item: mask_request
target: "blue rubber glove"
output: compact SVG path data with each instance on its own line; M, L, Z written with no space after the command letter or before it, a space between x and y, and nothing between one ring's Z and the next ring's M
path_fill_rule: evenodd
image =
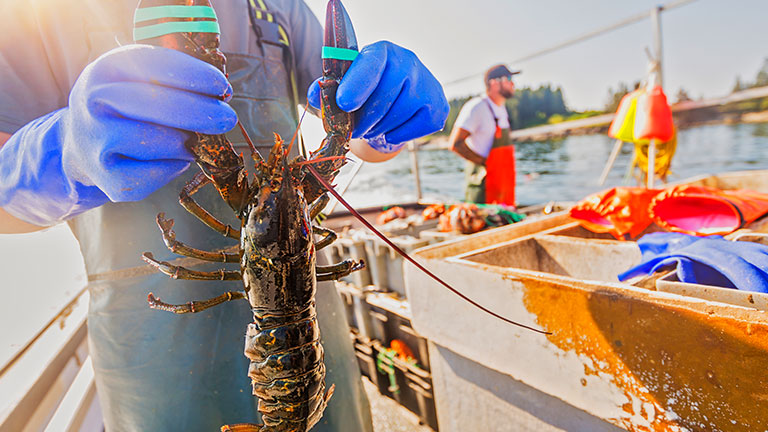
M189 131L211 134L222 134L235 126L238 117L225 101L233 94L225 75L213 66L175 50L141 45L130 45L107 52L85 68L70 92L68 106L33 121L15 133L0 150L0 207L19 219L41 226L51 225L108 202L137 201L146 197L184 171L194 159L183 145L192 135Z
M337 102L340 108L348 112L356 111L355 127L352 134L352 138L364 138L376 150L385 153L398 151L408 141L441 130L444 126L449 110L449 106L441 85L413 52L387 41L380 41L363 48L342 79L337 94ZM317 79L308 90L308 103L319 110L320 104L320 91Z
M698 237L677 233L651 233L640 238L637 243L642 253L642 263L618 276L621 281L637 276L651 274L664 267L675 266L678 279L683 282L701 284L759 292L768 293L768 246L750 242L735 242L724 239L720 236Z

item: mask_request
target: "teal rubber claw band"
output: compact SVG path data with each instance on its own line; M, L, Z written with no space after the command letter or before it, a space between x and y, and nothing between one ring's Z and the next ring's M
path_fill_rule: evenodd
M333 59L340 60L353 61L359 54L359 52L355 50L342 48L323 46L322 49L322 59Z
M173 33L213 33L220 34L219 23L212 21L187 21L185 22L169 22L143 27L134 28L134 41L138 42L142 40L149 39Z
M188 6L171 5L167 6L161 6L142 8L135 10L134 23L138 23L157 19L168 18L203 18L216 19L217 17L213 8L209 6Z

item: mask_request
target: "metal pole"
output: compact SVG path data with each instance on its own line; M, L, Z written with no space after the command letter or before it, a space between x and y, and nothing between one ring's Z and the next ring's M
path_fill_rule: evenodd
M649 144L648 153L648 165L647 182L646 187L649 189L654 189L655 171L656 143L656 139L651 139Z
M658 6L651 10L651 21L654 34L654 51L655 59L658 64L657 69L657 77L656 84L663 87L663 57L661 11L663 10L663 6Z
M421 201L422 197L422 192L420 180L420 176L418 158L417 151L418 153L418 147L414 141L410 141L408 144L408 148L410 155L416 188L417 196L417 201Z
M618 139L617 139L615 143L612 151L608 161L605 166L598 183L601 187L605 182L609 173L612 168L623 145L623 141Z
M654 34L654 50L656 65L656 75L655 84L663 88L663 59L662 36L661 12L664 6L657 6L651 10L651 21ZM647 188L650 189L654 188L655 174L656 140L651 138L649 145L648 156Z

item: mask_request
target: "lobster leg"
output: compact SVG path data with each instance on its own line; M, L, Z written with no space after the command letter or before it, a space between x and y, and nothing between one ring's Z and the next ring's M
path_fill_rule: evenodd
M320 250L329 245L333 243L337 238L337 234L332 230L319 226L313 225L313 234L321 236L321 240L315 243L316 250Z
M176 305L162 302L159 297L155 297L151 292L148 296L148 301L150 308L171 312L177 314L196 313L226 302L239 299L245 299L246 295L244 291L230 291L219 296L203 301L191 301L184 304Z
M309 209L310 215L310 220L314 220L326 206L330 200L330 198L327 194L323 194L316 200L312 204Z
M317 274L317 281L324 281L337 280L348 275L352 272L364 268L366 264L362 261L358 262L351 260L346 260L340 263L328 266L316 266Z
M173 265L167 262L156 260L151 253L147 252L142 255L143 260L163 273L175 279L200 280L241 280L242 274L238 271L225 271L223 268L213 272L205 272L190 270L183 267Z
M174 253L185 256L213 262L240 263L240 253L231 253L206 251L190 247L181 242L177 241L175 237L175 233L172 229L174 223L173 219L165 219L165 213L158 213L156 220L158 225L162 232L164 241L169 250Z
M195 192L212 181L199 171L183 188L180 194L179 199L180 204L189 212L215 231L227 237L240 240L240 231L232 227L221 222L195 202L191 197Z

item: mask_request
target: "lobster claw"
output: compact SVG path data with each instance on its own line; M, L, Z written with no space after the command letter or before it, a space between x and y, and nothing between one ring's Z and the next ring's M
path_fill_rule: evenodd
M358 45L354 29L352 25L351 20L346 10L340 0L330 0L327 4L323 52L323 69L324 79L333 78L340 80L351 64L358 53Z
M330 0L327 6L324 39L324 44L322 51L323 76L319 84L321 91L321 110L324 128L329 135L334 134L342 135L343 141L347 141L351 138L352 124L352 115L340 109L336 102L336 94L340 81L358 54L358 45L355 33L349 16L340 0ZM323 154L324 157L332 154Z
M345 163L344 157L349 149L348 145L353 129L353 114L340 109L336 101L337 90L341 80L359 53L357 39L349 16L340 0L329 0L326 10L324 41L322 52L323 75L319 82L321 101L321 113L326 136L319 149L309 159L326 160L315 164L315 168L328 182L332 182L339 170ZM304 193L308 202L312 202L326 191L324 187L312 176L308 176L303 183Z
M134 38L136 42L175 49L195 57L216 67L226 74L226 58L219 49L220 33L218 21L210 0L141 0L134 15ZM195 137L187 142L186 146L207 178L213 183L222 197L233 210L239 212L247 199L249 191L246 173L242 157L236 153L232 145L224 134L210 135L197 133Z

